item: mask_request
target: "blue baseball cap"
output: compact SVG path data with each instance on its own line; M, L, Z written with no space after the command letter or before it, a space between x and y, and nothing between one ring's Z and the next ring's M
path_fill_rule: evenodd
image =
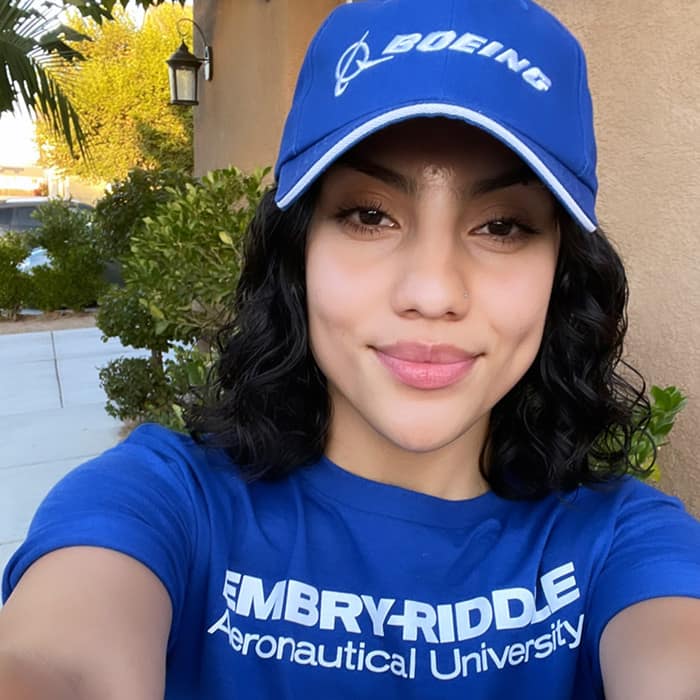
M275 174L277 182L276 204L284 210L300 197L334 161L366 137L394 123L418 117L445 117L458 119L486 131L514 151L531 168L584 230L595 231L596 151L592 110L584 53L574 36L553 16L530 0L364 0L336 7L313 38L303 62L290 111L284 128Z

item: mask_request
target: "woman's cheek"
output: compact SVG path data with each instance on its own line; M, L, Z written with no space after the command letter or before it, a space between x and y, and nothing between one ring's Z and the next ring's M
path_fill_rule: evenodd
M339 321L344 317L353 318L359 313L366 315L387 292L379 287L384 287L383 280L387 280L386 256L380 254L380 246L373 242L349 242L338 234L332 235L324 231L319 231L317 236L311 243L307 251L307 295L310 313L315 309L319 315Z
M310 315L314 315L323 318L329 318L340 315L342 311L353 299L353 286L352 281L345 270L335 264L335 260L329 256L324 261L316 263L315 258L311 257L307 263L307 295Z
M319 247L310 249L307 259L307 308L311 349L323 370L326 364L333 361L334 355L340 355L349 339L356 331L356 327L366 315L367 300L363 295L364 288L357 276L335 255Z
M505 335L521 338L533 333L541 334L546 317L551 291L551 281L554 270L542 269L536 274L526 274L504 277L495 284L485 284L480 295L487 310L487 314L493 327L498 329Z

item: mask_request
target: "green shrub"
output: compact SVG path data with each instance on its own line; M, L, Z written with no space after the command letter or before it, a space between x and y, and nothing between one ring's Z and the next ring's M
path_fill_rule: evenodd
M173 393L162 369L146 358L119 358L108 363L99 373L100 382L108 397L107 403L105 407L108 414L122 421L130 420L138 422L151 420L162 413L164 407L170 407L174 401Z
M152 357L134 362L123 360L110 363L100 371L100 380L108 397L107 412L121 420L137 422L146 420L169 424L167 416L171 414L174 398L164 371L162 356L171 347L168 339L155 333L155 320L141 302L138 289L113 287L100 298L100 305L97 315L97 324L103 333L104 342L110 337L118 337L123 345L148 349Z
M230 318L230 299L237 283L240 257L240 241L263 190L262 181L268 170L246 175L235 169L212 172L196 183L186 175L170 172L151 173L135 170L98 203L95 216L98 243L102 256L121 257L124 288L111 288L99 300L97 323L105 338L118 337L124 345L151 350L150 365L156 379L145 371L129 366L131 384L119 381L124 373L120 366L106 370L103 384L110 400L110 409L126 419L139 420L146 415L177 427L182 425L181 409L194 399L189 380L203 374L210 360L196 351L175 347L176 342L197 343L201 347L207 347L213 331ZM133 383L159 381L165 376L171 394L155 391L156 401L149 386L135 387ZM162 355L172 349L177 357L163 366Z
M203 352L194 347L187 347L175 346L173 350L174 358L165 361L165 373L172 392L174 396L173 404L164 407L160 415L153 415L153 420L176 430L182 431L186 430L184 415L187 410L199 401L198 389L205 384L212 361L212 355L207 352Z
M143 295L143 301L156 321L156 332L168 338L185 342L202 341L207 345L219 328L231 320L231 303L240 270L242 238L264 190L263 180L269 170L260 170L247 175L235 168L211 172L195 184L188 184L181 194L158 208L155 215L144 220L144 229L132 237L131 254L124 265L124 278L127 287L139 289Z
M122 345L148 349L156 353L167 352L170 346L170 341L165 336L157 334L155 330L155 320L141 300L141 295L138 289L113 287L100 297L100 305L97 315L97 325L103 333L105 340L110 337L118 337Z
M20 270L18 266L26 257L29 251L27 246L20 235L10 232L0 237L0 312L14 320L21 309L25 304L30 293L30 280L28 275Z
M663 388L653 385L650 390L651 410L651 419L645 431L636 433L633 440L633 451L635 463L651 470L647 478L656 482L661 476L659 457L662 448L669 443L667 439L673 427L677 416L687 403L687 398L676 386L670 386Z
M687 399L679 389L672 385L664 388L655 385L650 388L651 419L645 428L641 428L642 412L638 413L636 419L637 429L633 432L631 440L630 461L648 472L642 478L656 482L660 477L659 453L668 442L667 438L673 427L677 416L687 403ZM620 450L623 443L623 435L618 429L600 437L595 447L597 451L611 454ZM598 460L593 460L594 467L598 465ZM604 464L599 465L605 469Z
M44 311L52 311L62 309L80 310L95 304L105 286L101 278L88 275L83 279L79 273L79 265L74 268L57 268L43 265L34 268L29 274L31 280L30 291L27 297L27 306Z
M31 294L27 305L46 311L64 308L79 309L94 304L106 286L103 277L104 262L98 255L94 244L89 212L71 209L68 203L56 200L40 206L35 215L41 226L31 234L32 245L45 247L51 261L51 266L38 266L31 271Z
M100 382L108 397L106 409L109 414L123 421L139 422L148 421L157 422L177 430L184 430L184 411L197 400L196 388L204 383L211 361L209 354L201 352L195 348L177 347L173 349L174 358L166 360L165 371L146 358L122 358L111 362L99 372Z
M137 168L130 171L125 179L111 184L109 189L96 205L93 218L95 229L95 242L100 256L106 260L122 260L130 255L130 242L132 235L143 229L143 219L154 215L158 206L176 197L192 179L187 173L171 170L161 170L151 171Z
M213 361L212 353L202 351L194 347L175 346L173 350L173 358L166 359L165 366L166 375L177 397L178 402L184 407L191 400L195 398L193 391L198 387L203 386L207 379L207 375Z
M65 261L70 261L77 252L83 253L88 252L95 258L96 250L91 229L91 213L87 210L71 208L70 203L66 201L54 199L38 207L34 215L41 226L31 232L31 244L42 246L47 249L54 263L59 264Z

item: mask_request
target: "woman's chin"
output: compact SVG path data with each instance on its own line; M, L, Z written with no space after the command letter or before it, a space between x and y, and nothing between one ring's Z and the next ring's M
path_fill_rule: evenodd
M444 425L438 426L422 423L418 425L409 425L396 426L382 432L382 437L390 443L393 447L408 453L425 454L437 452L466 437L467 431L462 426L449 429Z

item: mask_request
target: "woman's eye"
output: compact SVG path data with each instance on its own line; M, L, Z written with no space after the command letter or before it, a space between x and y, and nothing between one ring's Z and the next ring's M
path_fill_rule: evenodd
M533 228L525 225L514 219L503 218L490 221L475 230L475 233L492 237L498 239L509 239L516 238L523 235L535 233Z
M354 213L359 223L366 226L370 226L391 225L391 221L381 210L375 209L359 209Z
M489 222L483 226L482 226L480 230L490 235L500 237L504 237L509 235L517 228L517 224L511 220L495 220Z
M341 209L336 215L337 219L342 223L363 234L375 234L381 229L395 228L396 222L384 211L376 205L370 206L357 206Z

